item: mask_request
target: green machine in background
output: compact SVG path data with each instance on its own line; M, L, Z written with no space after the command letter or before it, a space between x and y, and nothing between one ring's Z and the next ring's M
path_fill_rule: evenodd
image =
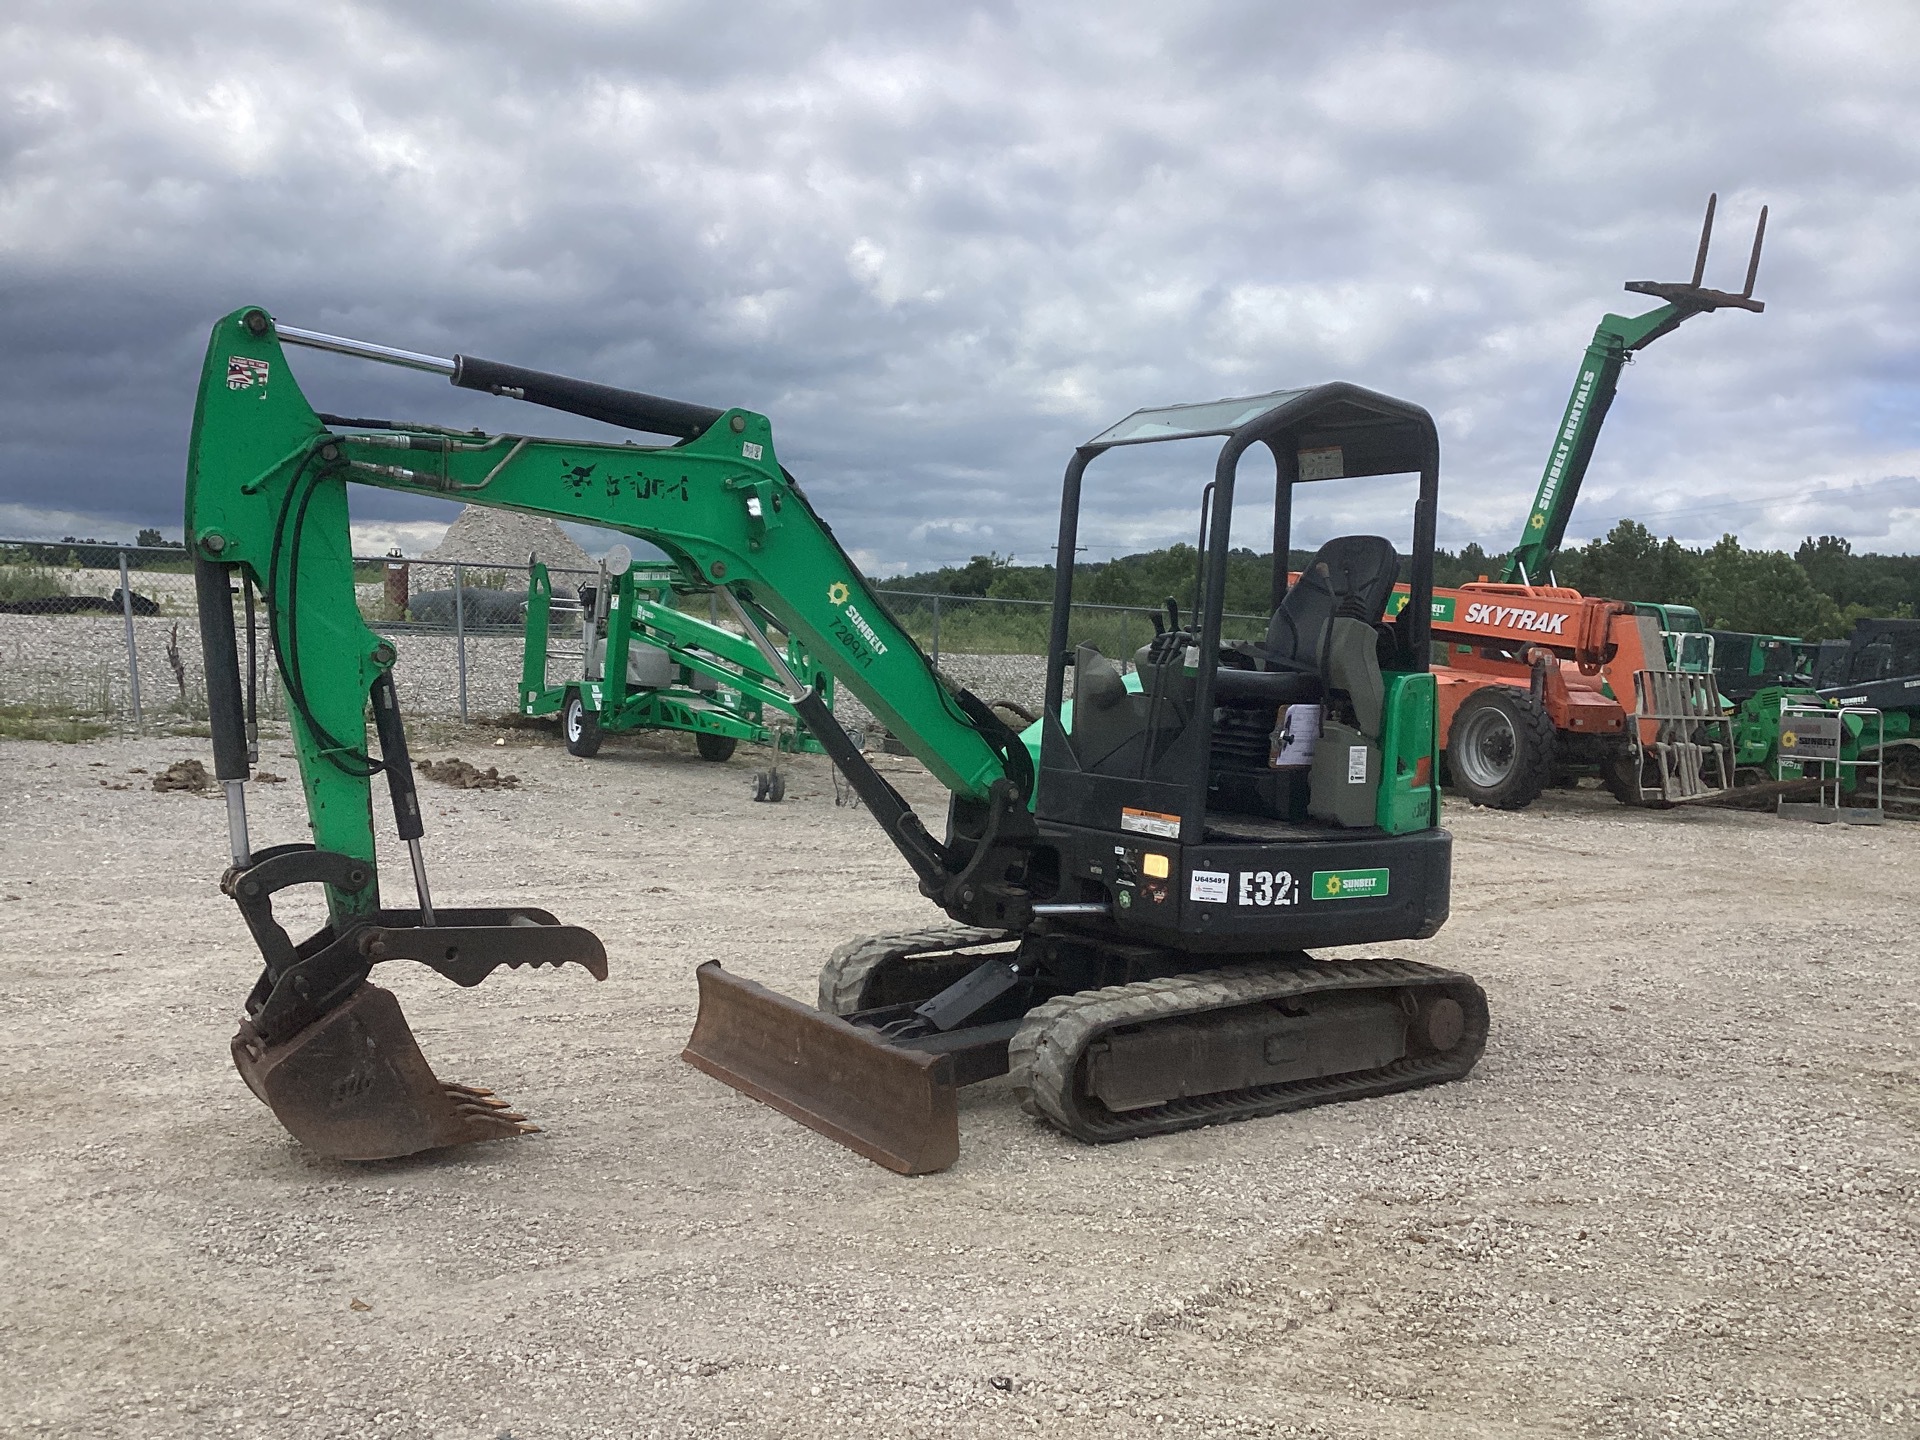
M635 569L630 549L622 544L611 551L596 584L582 587L580 649L556 653L551 646L556 610L549 570L537 561L530 568L519 708L528 716L559 715L566 747L575 756L594 756L606 734L649 729L692 733L702 760L728 761L740 741L772 746L776 753L825 753L795 711L792 697L750 639L676 609L672 596L682 577L671 567ZM784 656L788 671L831 706L834 679L789 635ZM784 781L776 765L756 776L755 799L784 799ZM564 657L581 662L575 674L557 684L549 681L550 662Z
M1815 642L1780 636L1715 631L1717 684L1726 700L1735 707L1736 763L1761 781L1800 779L1803 767L1780 745L1782 708L1820 705L1845 713L1837 758L1848 769L1843 788L1854 789L1856 766L1878 759L1887 791L1903 814L1920 804L1920 680L1920 619L1862 618L1846 639Z

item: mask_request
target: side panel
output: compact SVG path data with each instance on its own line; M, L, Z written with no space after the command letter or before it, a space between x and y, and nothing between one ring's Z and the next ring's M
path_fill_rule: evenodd
M1385 832L1397 835L1430 828L1438 817L1438 776L1434 758L1439 748L1437 728L1437 684L1432 673L1387 675L1381 747L1383 766L1376 811L1376 825Z
M1219 955L1246 955L1317 946L1378 943L1431 937L1446 920L1450 907L1451 835L1438 827L1394 837L1368 832L1348 838L1186 845L1042 821L1042 840L1058 849L1066 899L1082 900L1104 895L1112 902L1114 930L1123 938ZM1152 875L1161 865L1148 857L1165 857L1167 877Z

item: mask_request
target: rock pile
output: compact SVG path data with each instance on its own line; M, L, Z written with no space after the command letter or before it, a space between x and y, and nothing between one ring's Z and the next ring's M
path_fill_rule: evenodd
M420 558L427 561L460 562L470 566L524 566L530 553L552 569L592 571L597 565L553 520L471 505L464 508L439 544Z

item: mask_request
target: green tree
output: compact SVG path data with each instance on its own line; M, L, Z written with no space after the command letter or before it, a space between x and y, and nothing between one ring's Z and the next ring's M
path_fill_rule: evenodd
M1697 603L1709 626L1753 633L1789 635L1810 639L1837 636L1844 627L1840 610L1831 598L1817 590L1802 566L1783 551L1748 551L1729 533L1701 556Z
M1675 604L1695 603L1701 576L1701 558L1672 539L1658 540L1644 524L1624 518L1602 539L1595 539L1577 550L1561 553L1555 570L1559 580L1589 595L1625 600Z
M1833 599L1837 605L1844 607L1855 597L1850 594L1849 573L1854 567L1850 541L1843 537L1824 535L1817 539L1806 537L1795 553L1795 559L1816 589Z

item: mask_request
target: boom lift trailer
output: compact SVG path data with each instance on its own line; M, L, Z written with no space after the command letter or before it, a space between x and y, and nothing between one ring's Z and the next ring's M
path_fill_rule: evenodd
M529 716L558 715L567 750L580 758L597 754L605 734L644 729L675 730L693 734L700 758L717 763L730 759L740 741L773 747L776 763L756 776L756 798L780 800L785 786L776 760L781 753L825 753L794 714L791 697L753 644L742 636L679 611L671 599L682 578L672 569L636 570L628 547L616 546L594 585L583 587L580 605L569 608L579 616L582 633L578 652L553 651L550 641L556 607L548 568L536 561L530 567L519 706ZM810 688L818 678L823 701L831 706L832 676L813 664L802 646L789 638L785 647L786 665ZM549 682L550 660L577 659L579 671L557 685ZM788 717L787 725L769 722L768 711Z
M199 590L217 777L227 793L231 865L224 878L266 959L232 1050L241 1075L303 1144L330 1157L371 1158L525 1132L527 1122L486 1092L436 1081L391 995L368 980L377 963L411 958L464 985L502 966L578 964L604 978L607 957L596 937L533 908L447 909L430 899L389 643L366 627L354 602L346 500L350 481L581 521L637 535L710 584L939 909L960 926L843 945L821 976L829 1014L767 991L710 961L699 969L701 1009L685 1058L893 1169L918 1174L957 1156L956 1087L1009 1069L1029 1111L1085 1141L1153 1134L1456 1079L1471 1070L1487 1039L1486 998L1468 976L1399 959L1315 961L1304 948L1430 937L1449 914L1451 837L1439 826L1428 614L1439 473L1435 427L1420 407L1344 383L1136 413L1077 449L1064 479L1058 553L1074 553L1085 471L1115 446L1210 437L1219 447L1204 496L1202 607L1136 656L1141 688L1072 631L1073 566L1058 567L1039 762L988 705L940 676L865 581L779 460L764 416L677 402L469 357L442 359L284 327L251 306L221 319L210 337L190 450L186 519ZM1370 474L1418 474L1407 608L1389 625L1383 614L1404 562L1385 539L1352 535L1325 544L1297 584L1276 575L1273 618L1263 645L1220 643L1238 461L1258 447L1277 467L1272 543L1285 555L1296 486ZM316 414L288 371L284 341L448 376L454 383L675 439L655 448L482 433ZM265 595L314 841L254 851L246 824L247 735L232 597L235 583ZM854 692L952 794L944 838L933 836L766 636L776 624ZM384 772L413 871L416 904L389 907L376 874L370 782ZM1269 766L1267 733L1296 704L1320 705L1324 727L1310 772ZM300 883L324 888L329 922L297 946L272 917L272 896ZM362 716L371 696L380 748L370 754Z

